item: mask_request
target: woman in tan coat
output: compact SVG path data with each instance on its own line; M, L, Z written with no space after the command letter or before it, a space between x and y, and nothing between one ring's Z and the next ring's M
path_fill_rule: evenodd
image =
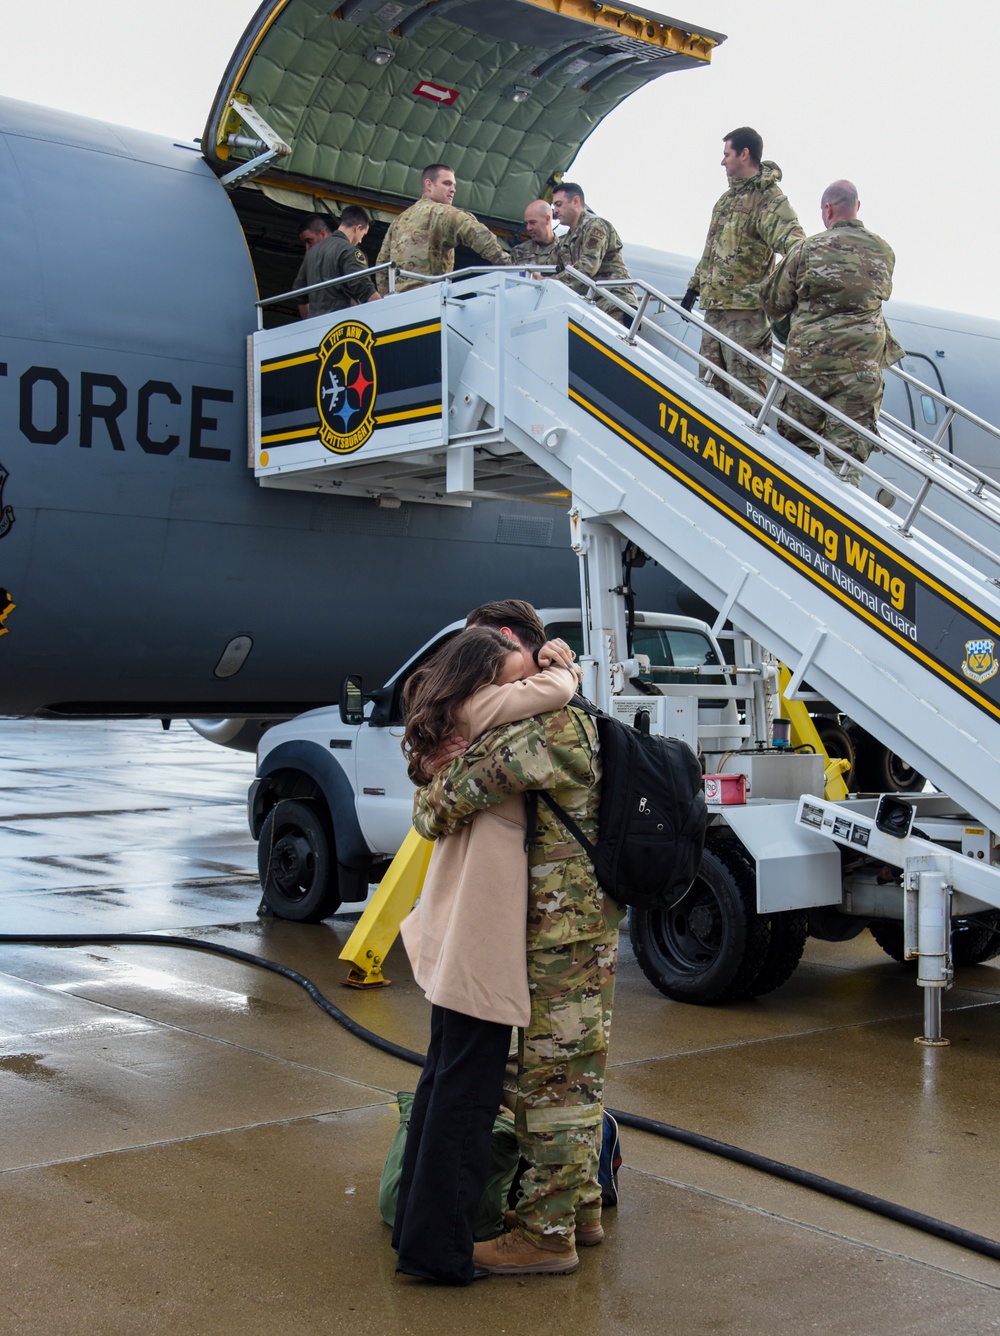
M459 832L436 842L419 904L401 927L416 979L432 1003L430 1046L411 1112L393 1235L399 1272L460 1286L476 1278L472 1262L473 1224L488 1173L491 1128L499 1105L512 1025L526 1024L529 1014L525 941L528 869L524 845L525 817L521 796L479 814ZM407 723L404 744L413 781L424 784L436 768L443 744L456 735L471 740L491 728L565 706L578 688L578 675L569 649L561 641L547 643L537 657L550 666L522 681L522 652L493 628L481 627L464 630L412 677L406 692Z

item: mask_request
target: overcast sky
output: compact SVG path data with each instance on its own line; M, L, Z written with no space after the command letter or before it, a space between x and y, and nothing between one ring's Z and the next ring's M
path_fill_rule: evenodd
M596 210L610 218L627 240L687 254L700 253L712 203L726 186L720 162L722 135L740 124L751 124L764 136L765 154L783 168L785 187L808 233L819 230L818 203L823 187L836 177L850 177L860 190L863 222L889 240L897 255L895 295L902 299L1000 317L1000 294L995 235L1000 179L991 146L997 138L996 7L985 0L953 0L947 6L925 0L840 0L836 6L811 0L681 0L676 11L664 0L645 5L728 35L709 68L663 77L613 113L585 146L573 170ZM31 6L4 1L0 93L190 140L200 134L226 62L259 0L88 0L50 0Z

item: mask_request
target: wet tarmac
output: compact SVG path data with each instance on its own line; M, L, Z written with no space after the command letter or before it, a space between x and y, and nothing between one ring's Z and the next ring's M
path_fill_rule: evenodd
M4 1261L0 1322L2 1336L341 1333L648 1333L983 1333L1000 1331L1000 1262L675 1143L625 1130L621 1206L605 1213L607 1237L570 1277L494 1278L455 1292L398 1279L376 1201L379 1172L397 1120L393 1093L413 1087L416 1070L349 1037L288 980L235 961L167 946L83 945L63 948L0 945L0 1232ZM810 942L803 964L784 989L757 1001L709 1010L669 1003L644 980L623 938L608 1104L705 1133L882 1196L992 1238L1000 1238L1000 1203L994 1179L1000 1124L1000 970L988 964L962 971L944 1006L949 1049L920 1049L921 998L909 972L888 960L867 934L844 946ZM0 924L5 932L171 932L236 946L300 970L365 1027L422 1050L429 1012L397 947L386 965L392 987L363 994L343 988L338 952L353 924L346 916L312 928L256 919L255 853L242 808L254 758L214 747L178 724L166 735L157 724L0 724Z

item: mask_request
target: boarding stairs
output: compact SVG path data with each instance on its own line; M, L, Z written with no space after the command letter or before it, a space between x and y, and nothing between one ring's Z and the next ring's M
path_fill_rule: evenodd
M667 296L639 283L639 310L618 303L612 283L581 297L560 283L508 270L466 271L349 312L261 332L253 337L251 456L260 485L368 496L384 507L413 501L456 506L496 497L565 502L578 545L603 526L631 540L719 610L717 627L730 623L791 667L790 696L808 686L913 765L989 831L1000 830L1000 487L913 431L892 429L877 439L860 489L783 439L776 430L788 381L769 365L767 393L749 413L698 377L700 357L662 322L696 321ZM879 475L880 458L904 464L909 491ZM813 435L835 469L855 465ZM621 306L625 324L594 305L599 296ZM971 415L924 385L948 414ZM341 427L328 416L339 407Z

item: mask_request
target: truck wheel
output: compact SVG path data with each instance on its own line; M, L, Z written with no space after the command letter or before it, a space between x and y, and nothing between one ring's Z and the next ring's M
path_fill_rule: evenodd
M976 915L952 920L952 947L953 961L956 966L980 964L1000 955L1000 913L993 911L985 911Z
M330 833L316 810L307 804L284 799L273 807L264 821L258 843L258 871L265 901L276 917L299 922L317 923L332 914L340 904L337 875Z
M901 963L911 963L905 961L904 952L904 936L902 923L895 920L871 920L868 925L872 936L883 951L893 959Z
M813 721L828 757L833 760L843 759L850 762L842 777L850 793L857 789L856 765L856 752L854 742L848 730L835 719L828 717L816 717Z
M762 996L782 986L793 974L801 958L809 932L808 915L803 911L778 911L766 916L769 927L769 941L759 972L740 997ZM744 848L728 844L726 854L731 870L737 858L743 864L750 888L756 886L756 868L754 860Z
M745 996L763 964L770 942L769 920L756 914L754 879L744 859L719 847L705 850L698 875L688 893L669 910L630 910L631 941L640 967L651 983L668 998L695 1004L711 1004Z
M979 964L1000 955L1000 912L986 911L978 915L959 918L952 920L951 948L954 967L964 967ZM909 966L917 962L905 960L903 925L895 920L874 920L869 923L871 934L882 949L893 959Z
M800 962L808 935L808 917L805 912L792 910L770 914L770 942L759 972L748 990L749 996L761 996L782 986L792 975Z
M889 750L874 737L860 729L853 729L853 735L857 760L855 768L856 786L859 790L882 793L921 791L925 782L924 777L898 755Z

